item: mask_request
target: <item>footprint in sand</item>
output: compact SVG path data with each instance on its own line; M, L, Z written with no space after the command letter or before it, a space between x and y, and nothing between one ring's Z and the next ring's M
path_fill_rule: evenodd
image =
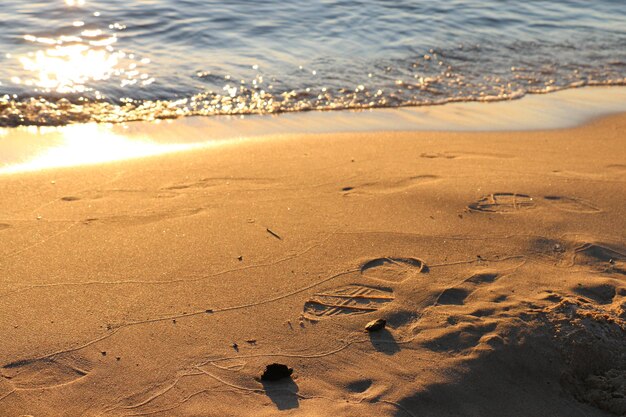
M491 334L497 327L497 323L462 323L457 325L453 328L439 330L439 334L433 335L422 343L424 347L437 352L452 352L457 353L472 349L479 345L484 338L488 338L490 334L492 339L495 335Z
M161 188L162 191L178 191L192 189L202 189L223 186L227 186L234 183L240 184L253 187L258 187L266 184L270 184L271 180L263 178L252 178L218 177L213 178L202 178L194 182L176 183Z
M377 311L395 299L393 289L388 287L370 286L359 284L354 284L316 293L304 304L304 316L310 319L317 319L343 315L365 314ZM385 257L370 260L361 265L360 271L363 277L370 279L394 283L399 283L423 273L429 269L421 259L406 257Z
M0 370L0 375L4 378L16 388L23 389L35 389L48 388L68 384L86 376L90 366L86 361L69 357L61 359L45 359L23 360L14 362L3 366Z
M353 393L362 393L366 391L372 386L373 382L371 379L357 379L347 384L346 389L347 387L347 390Z
M429 152L420 154L420 158L435 159L457 159L464 158L473 159L495 159L512 158L515 156L508 154L489 153L471 152L457 152L453 153L449 152Z
M419 156L422 158L433 159L456 159L457 155L445 152L441 153L423 153Z
M465 305L468 297L477 290L487 287L502 278L514 272L524 265L526 261L522 258L515 257L492 262L494 266L485 267L475 270L473 274L459 282L444 289L435 300L434 305ZM491 302L502 302L506 300L506 296L497 295L497 298L492 298Z
M583 266L589 268L595 272L608 273L614 273L626 275L626 250L614 243L610 245L603 243L593 243L583 240L559 240L547 238L539 238L532 243L532 251L538 256L538 260L546 261L553 265L561 267Z
M406 191L419 185L438 180L439 176L425 174L402 179L369 183L353 186L348 186L341 188L345 195L358 193L377 194L392 194Z
M494 213L512 213L535 208L536 205L532 197L524 194L510 193L496 193L484 196L476 202L469 205L468 207L470 211Z
M415 258L402 258L386 257L371 260L363 264L361 268L361 274L369 278L390 282L402 282L421 273L427 272L427 268L425 264L422 260Z
M521 264L515 265L509 263L505 269L496 271L488 270L477 272L465 279L459 284L447 288L442 291L435 302L435 306L464 306L464 314L477 318L473 320L459 320L450 315L448 319L448 326L432 329L432 333L422 344L427 348L434 351L460 352L472 349L484 342L490 344L497 343L498 336L492 333L498 324L489 318L496 313L496 309L482 302L483 298L476 299L475 308L467 310L475 305L467 303L467 299L475 292L495 282L507 274L515 270ZM491 299L492 303L505 301L507 297L499 296L495 299ZM449 314L449 307L445 311Z
M495 282L498 278L499 274L495 272L484 272L475 274L464 280L461 284L445 289L439 296L436 301L436 305L463 305L466 298L482 284Z
M592 300L599 304L605 305L612 303L617 294L616 286L606 283L601 284L591 285L579 285L571 289L573 292L579 295Z
M166 191L177 191L191 189L200 189L214 187L219 185L228 181L228 178L202 178L194 182L178 183L167 186L161 188L161 190Z
M617 273L622 275L626 275L626 254L615 249L595 243L585 243L574 249L573 262L575 264L590 267L596 271L608 273Z
M484 196L476 202L469 205L468 207L470 211L496 213L512 213L535 208L544 205L563 211L581 213L596 213L602 211L590 203L579 198L564 196L553 196L555 195L544 196L543 201L537 201L532 197L526 194L508 193L496 193Z
M125 215L105 216L98 218L90 218L82 220L84 224L95 224L99 223L114 224L125 226L139 226L154 223L162 220L173 219L196 215L203 212L205 208L185 208L187 209L172 210L168 212L144 213L138 213L135 215Z
M339 315L353 315L370 313L377 311L395 299L393 292L390 288L374 287L359 285L350 285L314 294L304 305L304 316L310 319L316 319L327 318Z
M71 196L64 196L63 198L62 196L60 200L66 202L70 202L79 201L80 199L79 197Z
M563 196L544 196L544 201L551 205L553 207L559 210L570 212L585 213L596 213L602 211L590 203L578 198Z
M626 164L611 164L606 166L607 170L616 174L621 175L625 173L626 173Z

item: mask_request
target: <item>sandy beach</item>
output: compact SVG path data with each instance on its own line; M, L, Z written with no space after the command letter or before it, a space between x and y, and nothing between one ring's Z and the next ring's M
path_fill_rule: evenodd
M626 408L626 114L599 119L576 128L512 132L385 132L289 134L130 161L0 176L0 416L348 416L625 416ZM293 368L293 376L274 383L259 380L264 368L274 362ZM367 333L364 325L378 317L387 320L384 330Z

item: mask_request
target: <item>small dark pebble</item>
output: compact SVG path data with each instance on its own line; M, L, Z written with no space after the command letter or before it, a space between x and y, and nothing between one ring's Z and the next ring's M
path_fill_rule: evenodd
M376 319L366 324L365 329L366 331L371 332L378 331L384 329L386 325L386 320L382 319Z
M116 357L116 360L119 361L121 360L121 357Z
M261 380L266 381L277 381L284 378L290 378L294 370L283 364L272 363L274 364L267 365L265 370L261 377Z
M232 346L235 351L238 351L239 349L239 347L237 343L233 343Z
M238 256L238 258L236 258L240 261L243 261L243 256Z
M257 340L255 339L250 339L245 341L248 343L251 344L256 344L257 342Z
M211 309L207 309L206 308L205 313L209 314L213 313L213 310Z
M347 191L353 190L353 187L344 187L343 186L342 191L346 192Z
M106 356L107 354L107 352L105 351L103 351L101 352L102 356Z

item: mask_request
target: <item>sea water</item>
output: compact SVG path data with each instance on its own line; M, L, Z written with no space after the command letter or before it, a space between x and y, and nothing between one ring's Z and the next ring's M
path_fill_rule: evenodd
M42 1L0 0L0 126L55 125L86 121L119 122L197 115L247 114L426 105L460 101L489 101L515 99L530 93L543 93L586 85L626 85L626 0L269 0L48 0Z

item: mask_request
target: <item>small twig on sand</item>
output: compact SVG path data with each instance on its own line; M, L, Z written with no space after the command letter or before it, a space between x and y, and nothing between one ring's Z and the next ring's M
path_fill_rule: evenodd
M279 240L283 240L281 239L283 238L276 233L271 230L272 229L266 228L266 231L273 236Z

